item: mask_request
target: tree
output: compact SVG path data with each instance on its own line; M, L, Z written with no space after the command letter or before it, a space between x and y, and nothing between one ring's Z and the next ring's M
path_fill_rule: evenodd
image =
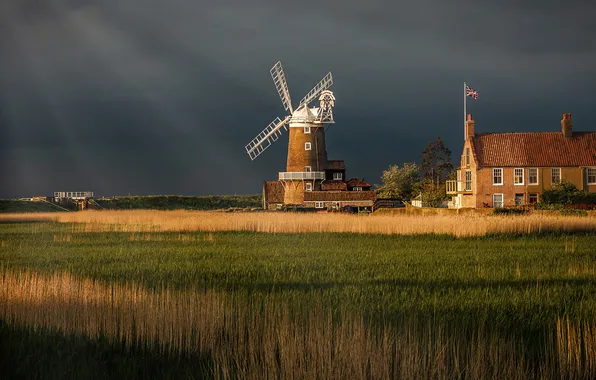
M387 170L383 171L382 178L382 184L378 190L379 197L388 198L410 199L413 194L414 186L420 180L419 167L414 163L404 163L401 168L397 165L390 165Z
M428 179L434 188L444 183L449 174L453 172L453 165L451 162L451 152L444 144L440 137L437 137L435 141L430 141L422 153L421 169L424 179Z

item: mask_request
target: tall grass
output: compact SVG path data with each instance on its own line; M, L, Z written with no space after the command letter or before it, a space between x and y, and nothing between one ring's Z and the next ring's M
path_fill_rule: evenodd
M4 270L0 278L0 318L11 324L56 329L65 333L78 333L90 337L108 336L116 343L158 352L188 355L199 352L209 353L213 362L209 374L216 378L243 378L252 379L275 378L363 379L367 378L436 379L501 379L562 378L591 379L596 372L596 323L579 323L560 317L554 329L543 334L543 350L534 356L529 356L523 339L498 333L488 325L480 325L472 330L431 319L408 319L370 326L359 313L340 313L334 317L321 303L303 311L271 294L261 300L212 291L171 290L166 287L156 290L148 290L135 283L109 285L64 273L43 275L28 271Z
M447 234L457 236L478 236L503 233L522 234L560 232L596 232L596 217L528 215L519 216L431 215L420 216L408 215L376 215L364 216L340 214L268 213L233 213L198 211L133 211L93 211L69 213L9 214L0 215L0 222L14 222L41 221L80 224L73 227L73 232L146 232L169 231L251 231L271 233L308 233L317 232L387 234Z

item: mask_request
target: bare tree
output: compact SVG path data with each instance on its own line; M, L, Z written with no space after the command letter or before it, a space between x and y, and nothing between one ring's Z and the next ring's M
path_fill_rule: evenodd
M421 171L424 178L426 180L432 184L433 188L444 183L446 179L453 170L453 165L451 162L451 152L444 144L440 137L437 137L435 141L430 141L422 153Z

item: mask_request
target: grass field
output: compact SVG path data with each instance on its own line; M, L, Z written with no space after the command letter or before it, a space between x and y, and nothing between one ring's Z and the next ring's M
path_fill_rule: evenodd
M596 216L530 215L510 216L454 215L358 215L333 213L327 214L271 212L238 212L188 211L164 211L130 210L128 211L99 211L22 214L0 214L0 222L16 222L39 221L69 223L73 232L152 232L175 231L248 231L272 233L329 233L390 234L447 234L455 236L478 236L503 233L510 234L572 233L596 231Z
M465 218L473 230L488 232L487 236L458 238L452 235L391 235L387 234L218 232L219 225L231 214L213 213L120 214L80 213L87 221L0 224L0 321L0 339L10 351L1 368L19 374L16 366L35 351L39 365L26 366L27 371L48 371L52 359L77 362L77 377L101 373L101 377L142 376L148 368L164 376L235 378L291 377L306 378L592 378L596 370L596 234L584 232L592 218L558 218L538 220L526 217ZM335 215L297 215L294 224L274 214L258 214L269 228L300 228L309 219L320 229L370 222L377 228L389 220L390 231L398 231L403 217L366 217ZM490 233L496 219L517 229L542 223L543 231L512 235ZM233 230L257 221L244 214L231 216ZM427 230L446 218L409 219ZM73 375L68 367L57 367L53 375ZM580 226L575 234L546 232L568 230L573 223ZM65 351L45 352L39 347L62 346ZM450 224L443 233L458 231ZM122 360L113 359L123 351Z

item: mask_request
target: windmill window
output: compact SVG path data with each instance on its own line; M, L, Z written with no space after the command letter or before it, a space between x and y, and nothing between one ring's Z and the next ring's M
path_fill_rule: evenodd
M306 142L305 145L305 150L311 150L311 144L310 142Z
M304 133L306 134L310 134L311 132L311 127L309 126L305 126L304 129Z
M305 172L311 172L312 170L311 166L305 166Z
M307 183L305 184L306 188L306 191L312 191L312 183Z
M523 185L524 183L524 169L522 168L515 168L514 171L514 184L517 185Z
M536 168L530 168L528 169L529 173L528 184L531 185L537 185L538 183L538 169Z
M551 184L557 184L561 183L561 169L559 168L551 168Z
M596 167L592 167L594 168L587 168L587 183L591 185L596 184Z

